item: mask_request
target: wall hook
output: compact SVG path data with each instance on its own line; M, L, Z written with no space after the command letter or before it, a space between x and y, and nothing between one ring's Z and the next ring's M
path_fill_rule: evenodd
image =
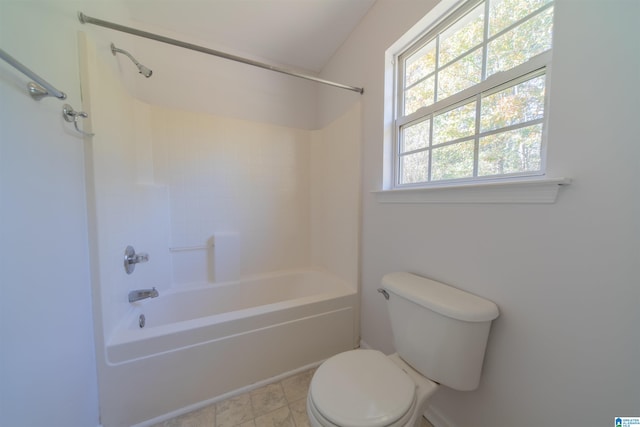
M68 104L64 104L62 112L63 114L63 118L68 122L73 122L76 130L81 134L85 136L94 136L94 133L86 132L82 130L78 127L78 120L81 118L87 118L88 114L84 112L78 112L74 110L72 106Z

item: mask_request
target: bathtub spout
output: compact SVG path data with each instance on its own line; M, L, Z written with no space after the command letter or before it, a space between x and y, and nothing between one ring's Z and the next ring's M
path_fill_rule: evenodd
M151 288L153 289L148 289L136 290L129 292L128 297L128 301L131 303L144 299L149 298L154 298L159 296L159 294L155 287Z

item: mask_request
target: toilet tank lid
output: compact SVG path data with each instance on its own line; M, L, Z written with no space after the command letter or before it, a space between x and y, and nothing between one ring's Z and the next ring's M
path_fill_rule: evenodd
M405 272L398 272L385 275L382 279L382 286L388 291L398 296L405 298L442 315L463 321L474 322L490 321L498 317L499 313L497 305L491 301L430 279Z

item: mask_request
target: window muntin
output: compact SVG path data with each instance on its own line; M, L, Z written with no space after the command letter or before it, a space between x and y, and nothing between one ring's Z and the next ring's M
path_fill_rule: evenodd
M422 186L436 181L451 180L474 180L487 177L542 174L544 168L543 141L546 100L546 72L550 56L553 10L552 0L478 0L468 2L398 57L398 102L396 120L396 148L395 153L396 186L417 185Z

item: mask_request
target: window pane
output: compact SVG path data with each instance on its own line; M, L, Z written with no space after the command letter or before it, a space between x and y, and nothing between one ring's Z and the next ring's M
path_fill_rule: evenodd
M490 0L489 23L489 36L491 37L505 28L528 15L553 0Z
M434 117L433 144L440 144L457 139L473 135L475 131L476 101L470 103L438 115Z
M416 153L400 157L400 184L408 184L422 182L426 182L428 179L428 154L427 150L422 152Z
M447 180L476 180L483 177L535 174L542 172L543 122L545 118L547 56L538 57L535 65L541 69L531 73L532 67L517 67L552 48L554 0L476 0L471 11L462 7L443 19L454 24L436 34L433 29L399 58L403 72L397 78L396 87L403 98L397 111L402 125L396 127L399 136L395 156L398 185L425 184ZM481 82L491 76L490 82Z
M432 173L431 180L433 181L471 177L473 174L474 152L474 140L432 149Z
M431 73L435 72L435 40L434 42L429 43L412 55L406 59L405 66L405 86L409 86Z
M440 39L439 62L439 66L443 66L457 57L482 43L484 30L484 3L482 3L465 16L441 34Z
M410 114L416 111L421 107L430 105L434 103L435 85L435 79L433 76L429 78L409 89L405 92L404 109L404 115Z
M426 120L419 123L402 128L402 134L400 152L401 153L415 150L428 147L429 143L430 120Z
M482 69L482 49L477 49L450 65L439 71L438 78L438 88L437 99L440 100L450 96L476 84L481 81Z
M553 7L545 11L492 41L488 44L487 61L487 76L510 69L551 48L552 34Z
M480 138L478 176L485 176L539 171L541 167L541 153L542 123L531 126Z
M526 81L504 90L482 98L481 105L481 132L492 130L516 124L543 118L544 114L545 75L542 75Z

